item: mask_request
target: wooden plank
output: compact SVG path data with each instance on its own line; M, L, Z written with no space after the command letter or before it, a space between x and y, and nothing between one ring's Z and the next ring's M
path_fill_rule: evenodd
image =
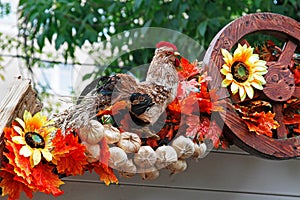
M17 79L16 79L9 91L6 95L2 100L0 104L0 162L2 158L2 153L4 148L3 137L3 131L5 127L10 125L13 120L17 117L22 118L22 116L25 110L27 110L32 113L35 113L41 110L42 105L36 97L36 92L32 89L30 80L26 80L19 78Z
M162 170L159 179L152 181L143 181L138 175L131 179L120 178L120 184L135 184L145 187L148 185L158 185L163 188L189 188L203 190L201 189L227 191L234 191L238 193L256 193L260 194L265 193L281 196L300 196L300 173L297 173L296 169L300 168L300 163L298 160L280 161L267 160L251 156L228 154L211 153L205 158L198 161L198 163L192 160L189 161L187 171L183 173L172 176L165 170ZM88 173L80 177L70 177L65 180L68 180L98 181L98 176L95 174L90 174Z
M4 127L10 123L14 118L18 117L22 117L23 113L26 109L31 112L34 113L40 110L41 106L40 102L36 99L36 94L34 90L32 89L30 80L26 80L19 78L18 77L14 83L7 94L6 95L2 100L0 104L0 135L2 134Z
M152 187L145 186L127 185L115 185L108 187L102 184L70 182L64 186L65 194L56 198L52 196L39 193L34 196L33 200L66 200L70 199L74 200L91 199L105 199L140 200L167 200L165 199L178 200L184 199L193 200L197 200L201 199L206 200L222 200L227 199L250 200L275 200L295 200L299 199L299 196L281 196L266 194L236 193L229 191L221 191L209 190L211 191L201 190L177 189L168 188ZM25 199L23 194L21 199Z

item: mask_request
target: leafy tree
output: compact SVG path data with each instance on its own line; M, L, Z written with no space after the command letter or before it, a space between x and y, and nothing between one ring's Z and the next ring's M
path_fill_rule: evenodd
M123 1L91 0L82 1L68 0L46 0L42 1L30 0L20 0L19 7L20 12L19 23L19 28L20 32L24 38L24 49L26 54L35 52L34 43L38 45L41 52L45 46L45 40L55 45L57 50L67 43L67 46L64 52L65 58L69 57L74 58L74 54L76 47L82 47L85 42L94 43L105 41L111 36L117 33L136 28L145 27L163 27L181 32L200 42L206 48L214 36L222 27L232 20L247 13L260 12L273 12L278 13L292 17L298 20L300 19L300 12L297 0L256 0L252 1L246 0L236 0L232 1L222 0L192 0L188 1L172 0L163 0L155 1L145 0ZM133 59L129 60L128 55L123 58L125 65L133 65L140 64L150 59L149 51L142 52L133 52Z
M93 46L102 42L104 46L100 46L100 48L105 48L105 41L110 41L110 38L116 34L121 33L138 28L157 27L165 28L180 32L192 38L200 43L204 48L207 48L211 40L221 28L231 21L247 13L262 12L270 12L279 13L300 20L300 13L299 0L188 0L160 0L156 1L146 0L125 0L121 1L103 0L20 0L18 10L19 17L18 21L19 39L12 38L4 40L0 42L2 48L17 48L19 53L18 57L24 60L30 72L33 66L44 67L50 67L60 63L51 55L46 55L49 59L46 65L42 57L48 42L54 46L57 51L62 52L66 63L77 64L82 64L80 59L75 56L76 50L82 48L87 44L88 50L92 53L99 50ZM133 66L137 66L150 62L153 54L153 49L142 49L129 52L114 60L106 73L121 72L126 71ZM127 45L130 50L134 43L124 34L123 40L117 44L113 44L111 51L120 50L122 46ZM91 74L86 74L85 79L97 77L102 72L99 67L99 71L96 71ZM0 14L6 12L6 6L0 3ZM95 59L97 65L103 65L103 60L99 60ZM46 89L41 87L46 96ZM126 67L120 68L120 64Z

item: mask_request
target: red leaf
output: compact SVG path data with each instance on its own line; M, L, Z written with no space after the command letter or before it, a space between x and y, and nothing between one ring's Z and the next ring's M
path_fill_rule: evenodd
M198 114L200 113L199 109L197 93L191 92L188 97L186 97L183 101L182 99L181 106L181 113L187 115L191 115L193 113L198 113Z
M300 84L300 69L296 69L295 68L294 73L295 84Z
M175 124L178 124L180 122L181 116L181 107L178 99L176 99L170 104L169 104L166 110L167 110L167 115L171 118L167 119L172 121L169 121Z
M199 132L200 131L200 127L201 125L199 116L195 115L187 115L186 117L185 115L185 120L182 121L185 121L186 125L188 126L186 130L186 136L189 137L193 138L196 137L196 136Z
M300 114L295 114L291 117L285 116L284 119L284 124L288 125L299 124L300 124Z
M7 141L8 140L12 141L12 137L20 135L18 133L14 131L14 129L9 127L5 127L4 130L4 137Z
M104 182L107 186L111 183L115 183L118 184L118 180L113 171L113 169L104 164L99 162L99 163L96 164L95 162L94 166L94 170L99 176L100 174L100 180Z
M0 176L2 179L1 183L0 181L0 186L2 189L2 196L8 195L8 200L13 200L18 199L20 198L20 194L23 190L29 198L33 198L32 191L29 187L24 184L20 182L15 180L15 175L3 170L1 171L0 172Z
M58 173L66 174L67 176L72 175L74 176L83 174L85 170L84 166L88 164L85 155L86 147L78 142L78 136L75 136L71 133L67 134L66 136L62 136L61 131L58 131L55 137L52 142L54 147L53 154L53 158L52 162L57 165L57 166Z
M270 112L270 111L266 113L264 111L262 112L258 112L252 113L247 116L243 116L244 121L248 127L249 130L254 132L258 134L262 134L272 137L273 134L271 129L275 129L279 127L279 123L278 122L274 120L275 112L274 114Z
M158 147L158 144L156 139L152 138L148 138L146 142L147 145L152 147L153 148Z
M44 164L39 164L33 168L33 172L32 175L34 179L33 182L36 188L41 192L43 192L47 194L53 194L54 196L58 196L64 193L64 192L59 189L59 186L65 183L61 181L58 176L53 173L53 171L54 167Z
M105 138L103 138L100 142L100 150L101 148L100 157L100 162L104 164L104 165L108 165L108 162L110 155L109 147Z
M219 126L215 121L210 121L210 123L208 131L206 137L212 140L214 147L217 148L222 144L220 138L222 135L222 130Z
M31 167L29 158L27 158L21 155L19 155L20 147L21 149L22 145L18 145L8 140L6 142L6 148L8 151L3 153L3 154L8 160L9 164L13 166L14 168L14 173L16 173L16 175L20 176L26 180L30 183L32 182L32 177L30 176L32 172L32 168Z
M200 70L197 65L197 61L192 63L189 62L186 58L182 57L181 57L180 61L180 65L182 69L178 74L179 74L179 78L182 79L188 79L189 77L193 77L201 72L200 71Z

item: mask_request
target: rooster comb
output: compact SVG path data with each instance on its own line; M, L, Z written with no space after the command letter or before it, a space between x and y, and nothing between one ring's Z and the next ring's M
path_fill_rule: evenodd
M162 41L156 44L156 48L160 48L163 47L163 46L172 48L175 52L176 51L178 50L176 46L174 44L164 41Z

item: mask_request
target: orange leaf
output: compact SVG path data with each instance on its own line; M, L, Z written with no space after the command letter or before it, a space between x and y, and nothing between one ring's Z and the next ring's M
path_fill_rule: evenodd
M118 101L111 107L112 113L112 115L116 115L118 113L122 110L125 110L129 108L129 107L128 103L124 100L122 101Z
M284 124L288 125L299 124L300 124L300 114L294 114L293 117L289 117L285 116L284 119Z
M186 117L185 115L185 120L183 120L186 125L188 126L186 130L186 136L189 137L193 138L199 133L201 124L200 121L200 117L197 115L187 115Z
M78 136L74 136L71 132L65 136L61 135L61 131L58 131L55 137L52 142L54 147L53 154L53 160L52 162L57 165L58 174L59 173L76 176L75 175L83 174L85 170L84 165L88 164L85 155L86 147L78 142Z
M100 142L100 147L101 151L100 152L100 160L99 160L102 164L107 165L108 165L108 162L110 155L109 147L105 138L103 138Z
M279 123L276 121L274 119L275 114L274 114L271 112L270 111L266 113L264 111L262 112L257 112L247 115L249 116L244 116L242 117L247 125L249 130L254 132L258 134L262 134L272 137L273 134L271 129L275 129L279 127Z
M212 140L214 147L217 148L221 145L226 147L226 143L222 143L224 142L220 140L220 138L222 134L222 130L219 126L215 121L210 121L209 127L208 130L206 137Z
M23 146L14 143L8 140L7 142L6 140L6 148L8 151L3 153L3 155L8 159L10 166L11 164L14 168L14 173L19 176L23 178L29 182L27 183L31 183L32 179L31 175L32 171L29 158L27 158L19 154L20 148Z
M59 186L65 183L61 181L58 176L53 173L53 171L54 167L44 164L39 164L33 168L33 172L32 175L34 179L33 182L36 188L41 192L43 192L47 194L53 194L54 196L58 196L64 193L64 192L59 189Z
M14 132L14 129L10 127L5 127L4 130L4 138L8 140L12 141L12 137L19 135L15 130ZM14 125L14 122L13 123Z
M18 199L20 198L20 194L23 190L29 198L33 198L32 191L29 187L22 183L18 181L14 180L15 176L15 175L3 170L1 171L0 172L0 176L2 179L1 183L0 181L0 186L2 189L2 194L3 196L8 195L8 200L13 200Z
M170 116L170 119L172 123L178 124L180 122L181 116L181 107L178 99L176 99L170 104L169 104L166 110L167 110L167 115Z
M147 145L152 147L153 148L157 147L158 145L157 140L153 138L148 138L146 141L146 143Z
M97 165L94 165L94 170L99 176L100 174L100 180L104 182L107 186L111 184L109 183L114 183L118 184L118 180L113 171L113 169L104 164L99 162Z
M295 68L294 73L295 84L300 84L300 69L296 69Z
M192 77L200 73L200 71L198 67L196 62L192 63L189 62L186 58L182 57L181 57L180 61L180 65L182 69L178 74L179 74L179 78L182 79L189 79L187 78Z
M99 110L97 114L97 116L107 115L107 114L111 115L112 113L111 114L112 109L111 111L112 106L109 107L104 110Z
M181 110L182 114L189 115L195 112L198 113L200 112L199 109L197 94L193 92L191 92L188 97L185 98L181 103Z

